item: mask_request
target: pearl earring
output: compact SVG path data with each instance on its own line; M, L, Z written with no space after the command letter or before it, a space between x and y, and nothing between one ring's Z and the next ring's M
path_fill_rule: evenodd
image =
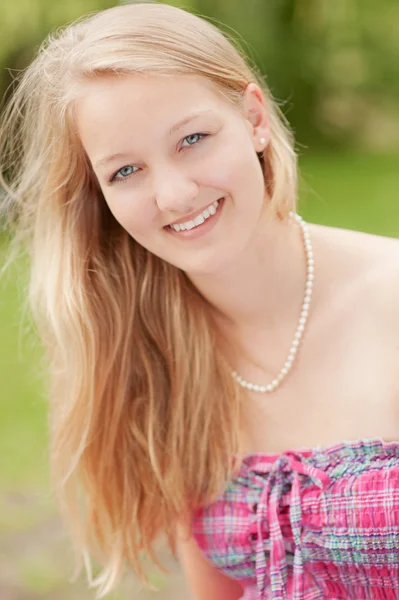
M265 144L266 142L265 138L263 136L261 139L260 137L260 142L261 144Z

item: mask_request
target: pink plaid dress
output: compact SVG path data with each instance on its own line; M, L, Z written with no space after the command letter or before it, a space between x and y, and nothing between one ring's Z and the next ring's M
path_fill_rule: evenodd
M239 472L218 500L197 512L193 522L193 535L208 560L225 574L240 581L244 589L243 600L323 600L399 599L399 442L387 443L377 438L337 444L328 448L285 452L279 455L251 454L245 456Z

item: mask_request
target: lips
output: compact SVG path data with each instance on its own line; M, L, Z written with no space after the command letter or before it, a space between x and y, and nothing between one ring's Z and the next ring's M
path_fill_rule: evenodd
M195 211L184 217L172 222L173 223L169 223L169 225L175 225L188 222L189 221L193 220L198 216L205 210L209 208L213 203L214 202L212 202L202 207L202 208Z
M219 219L224 206L224 202L225 198L223 197L213 203L217 203L216 213L211 214L204 222L193 227L188 229L184 229L177 231L171 226L166 227L167 231L172 235L182 240L193 240L201 237L207 234L212 230L217 223Z

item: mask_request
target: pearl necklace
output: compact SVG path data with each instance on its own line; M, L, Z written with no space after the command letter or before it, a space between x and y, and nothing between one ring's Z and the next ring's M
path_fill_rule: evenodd
M278 376L268 385L258 385L244 380L236 371L232 371L232 376L240 386L252 391L263 393L269 393L275 390L287 376L291 369L295 358L304 332L308 317L313 288L314 276L314 262L312 245L307 225L303 219L297 214L290 211L289 216L294 218L299 224L302 230L307 261L307 278L305 288L305 295L297 329L286 361Z

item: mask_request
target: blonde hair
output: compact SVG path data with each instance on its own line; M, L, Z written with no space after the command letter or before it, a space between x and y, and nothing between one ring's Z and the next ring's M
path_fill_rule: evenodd
M107 206L73 126L72 109L78 81L107 74L154 73L166 76L195 74L211 82L226 99L239 106L247 83L256 82L263 90L270 123L270 142L261 158L271 208L282 218L296 207L296 162L292 137L265 84L228 35L198 16L168 5L149 3L118 6L87 17L49 36L24 74L5 111L1 132L3 183L7 195L8 225L15 234L12 247L27 246L31 260L29 302L49 359L50 384L51 474L60 507L70 525L79 555L84 557L89 580L101 598L116 585L125 562L145 580L142 552L159 565L154 548L160 533L166 534L170 549L175 550L176 523L183 520L188 526L192 510L212 500L233 474L233 456L240 456L240 396L227 366L217 350L216 336L208 304L183 272L143 249L116 221ZM89 552L104 565L101 574L93 582Z

